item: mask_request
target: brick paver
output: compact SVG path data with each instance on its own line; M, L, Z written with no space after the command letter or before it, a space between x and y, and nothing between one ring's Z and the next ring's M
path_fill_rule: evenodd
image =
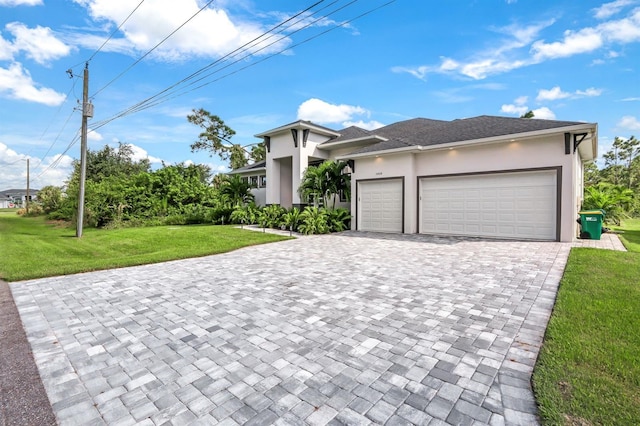
M273 424L478 424L529 424L538 420L529 381L571 243L517 242L347 232L339 235L307 237L274 244L251 247L220 255L151 265L15 283L10 285L49 398L59 424Z

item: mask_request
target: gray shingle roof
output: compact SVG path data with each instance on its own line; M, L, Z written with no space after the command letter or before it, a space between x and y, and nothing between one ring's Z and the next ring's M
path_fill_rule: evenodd
M235 169L228 173L234 174L250 171L252 170L266 167L266 161L261 161L236 169Z
M330 143L339 142L345 140L355 139L365 137L375 133L355 126L351 126L337 131L340 135L339 137L331 139L322 143Z
M353 153L356 154L373 152L399 148L406 146L430 146L449 143L460 142L523 133L552 129L585 124L581 122L515 118L507 117L485 116L454 120L449 122L432 120L420 126L414 126L406 122L395 123L401 125L405 123L403 127L396 128L387 134L395 136L393 140L365 147ZM386 128L380 128L375 133L387 137L384 133Z

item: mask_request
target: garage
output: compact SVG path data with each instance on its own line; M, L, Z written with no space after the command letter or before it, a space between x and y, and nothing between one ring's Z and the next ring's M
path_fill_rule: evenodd
M377 179L375 180L359 181L357 185L357 200L358 204L357 225L357 229L363 231L403 233L403 179Z
M423 177L419 179L419 232L427 234L457 235L513 239L558 240L558 170L554 168L545 170L432 177Z

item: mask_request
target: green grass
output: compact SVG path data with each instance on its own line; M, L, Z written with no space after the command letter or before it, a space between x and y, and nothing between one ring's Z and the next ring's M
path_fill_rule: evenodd
M238 229L231 226L168 226L111 230L85 229L81 239L75 238L75 228L61 227L48 223L42 217L26 218L18 216L14 212L0 212L0 278L9 281L13 281L144 264L222 253L251 245L280 241L287 238L271 234Z
M629 253L605 250L578 248L572 250L559 290L554 309L534 372L533 381L536 397L544 423L556 425L599 424L640 424L640 219L623 224L623 241Z
M622 226L614 228L619 231L624 231L620 235L620 237L627 250L635 252L640 252L640 219L632 219L623 221Z

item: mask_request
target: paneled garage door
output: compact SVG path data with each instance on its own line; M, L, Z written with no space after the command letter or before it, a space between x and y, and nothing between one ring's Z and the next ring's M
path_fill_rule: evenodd
M377 180L358 182L358 230L366 231L385 232L395 232L399 233L403 232L403 183L401 179L387 179L385 180Z
M552 170L443 177L420 179L420 233L523 239L556 240L557 202L557 170Z

